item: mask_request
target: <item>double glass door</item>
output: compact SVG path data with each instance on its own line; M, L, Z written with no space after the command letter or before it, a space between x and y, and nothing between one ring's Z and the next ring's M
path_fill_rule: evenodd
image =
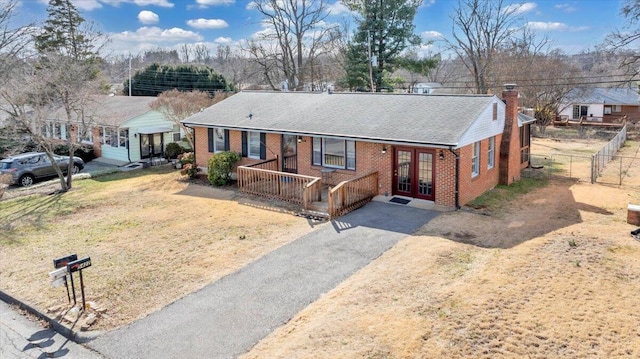
M394 153L393 194L428 200L435 200L434 171L435 166L434 161L434 151L414 148L395 148Z
M154 134L141 134L140 143L141 158L149 158L162 157L163 153L163 139L161 133L156 133Z

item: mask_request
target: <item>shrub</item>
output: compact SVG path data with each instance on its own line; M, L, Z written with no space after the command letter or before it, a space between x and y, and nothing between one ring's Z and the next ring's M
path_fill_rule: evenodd
M208 179L211 184L217 186L221 186L230 182L233 165L241 159L241 156L235 152L226 151L224 152L216 153L208 160Z
M83 145L75 151L74 156L81 158L84 162L88 162L96 158L93 147L87 145ZM53 149L54 154L64 156L68 156L69 152L69 146L66 144L57 144Z
M182 166L180 173L189 177L190 178L195 178L198 174L200 172L200 168L196 165L195 161L195 157L193 152L186 152L178 155L177 158Z
M167 144L165 151L165 157L169 159L174 159L178 158L179 155L185 153L186 149L184 148L179 144L175 142L170 142L172 143Z

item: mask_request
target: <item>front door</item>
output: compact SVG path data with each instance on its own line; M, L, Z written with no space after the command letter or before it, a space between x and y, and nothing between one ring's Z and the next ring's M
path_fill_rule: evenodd
M297 136L289 135L282 135L282 159L283 157L282 166L282 171L289 173L297 173Z
M435 200L434 171L434 151L414 148L396 148L394 152L394 166L393 189L393 194L428 200Z
M141 134L140 147L141 154L141 158L153 158L162 157L163 151L163 139L161 133L157 133L153 134Z

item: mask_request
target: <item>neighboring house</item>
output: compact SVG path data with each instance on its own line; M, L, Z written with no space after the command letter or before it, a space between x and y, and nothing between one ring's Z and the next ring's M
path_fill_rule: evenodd
M638 90L634 88L588 88L584 89L576 88L570 91L564 98L559 107L558 116L562 119L567 120L578 121L582 119L583 121L609 123L619 123L625 115L630 122L637 123L640 119L640 101Z
M416 83L413 87L412 89L413 93L420 94L434 94L437 89L441 89L443 86L439 83L434 83L430 82L428 83L424 83L420 82L422 83Z
M331 185L377 172L377 194L409 197L431 201L438 205L456 207L467 203L500 183L509 184L520 179L520 170L528 165L529 127L534 118L518 114L518 92L510 86L503 94L505 101L491 95L436 95L355 93L241 92L186 119L182 123L195 129L196 159L198 166L206 166L209 158L216 152L228 150L243 154L239 165L249 165L276 158L278 171L316 177Z
M69 130L63 110L56 111L49 121L41 125L41 133L52 138L67 139L71 136L78 136L78 140L93 146L96 156L124 163L134 162L151 158L157 158L162 157L167 144L171 142L179 142L182 146L187 144L180 141L184 136L179 126L166 118L161 112L152 110L149 105L157 98L153 97L132 96L104 96L97 99L90 109L86 109L85 116L90 119L86 122L91 124L91 129L82 139L74 128Z

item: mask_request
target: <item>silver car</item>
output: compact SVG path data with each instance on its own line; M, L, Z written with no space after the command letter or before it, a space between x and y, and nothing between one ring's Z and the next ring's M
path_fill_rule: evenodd
M11 174L11 184L17 184L24 187L32 185L37 180L55 177L57 174L47 154L42 152L31 152L17 155L1 160L0 161L0 174ZM54 156L55 160L65 176L68 168L69 156ZM73 162L72 173L75 174L81 171L84 167L84 161L78 157L73 157Z

